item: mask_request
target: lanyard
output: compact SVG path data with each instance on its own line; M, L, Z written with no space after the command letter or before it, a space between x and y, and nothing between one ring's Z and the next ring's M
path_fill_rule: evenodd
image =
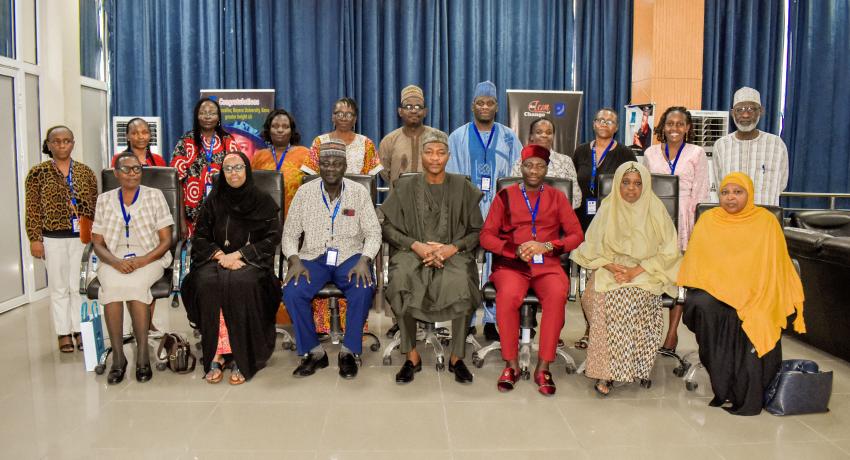
M540 186L538 194L534 208L532 209L526 190L525 184L523 183L520 188L526 204L529 211L531 215L531 228L532 238L536 240L537 231L536 230L536 219L539 209L540 200L544 189L543 185Z
M495 124L492 128L488 136L487 142L485 144L477 127L473 121L472 126L475 134L480 143L484 149L484 163L488 162L487 161L487 153L489 149L495 130Z
M69 190L69 195L71 204L73 209L74 215L77 215L77 200L75 195L75 191L72 178L73 174L73 166L74 162L72 158L70 161L68 177L64 178ZM59 169L54 159L53 163L55 168L59 171Z
M211 169L211 165L213 161L213 151L214 149L216 136L214 134L210 140L209 149L205 149L206 153L206 162L207 176L209 176Z
M129 239L129 225L131 218L131 216L126 210L123 197L123 190L119 188L118 195L120 205L125 226L125 237ZM136 191L132 200L131 205L135 203L139 196L140 190L140 186Z
M596 186L595 181L597 174L596 149L596 142L594 141L592 148L592 153L591 157L592 161L592 168L591 179L589 188L592 194L595 192L595 188ZM612 140L603 152L602 156L599 160L599 164L601 164L614 144L614 138Z
M279 172L281 168L282 164L285 159L287 153L291 146L292 145L288 145L282 155L279 161L276 152L275 148L272 144L271 149L271 150L276 166L276 170Z
M675 170L681 154L685 145L683 141L679 148L674 161L670 162L669 148L669 144L665 143L665 149L666 159L671 172L671 174L675 174Z
M320 185L321 192L324 204L330 214L331 222L331 236L334 232L334 225L340 206L342 199L342 194L344 191L344 183L342 184L342 188L336 204L332 213L326 197L324 192L323 181Z

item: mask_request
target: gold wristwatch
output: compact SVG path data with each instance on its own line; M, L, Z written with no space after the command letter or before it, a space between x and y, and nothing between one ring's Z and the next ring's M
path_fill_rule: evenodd
M544 243L544 247L546 248L547 252L552 252L554 248L554 247L552 243L547 241L547 242Z

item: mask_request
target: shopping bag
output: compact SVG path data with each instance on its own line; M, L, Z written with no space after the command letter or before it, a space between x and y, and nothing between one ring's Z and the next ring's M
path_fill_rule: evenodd
M95 299L89 303L84 301L81 307L81 332L83 343L84 361L85 369L89 372L94 371L105 351L103 329L99 305Z

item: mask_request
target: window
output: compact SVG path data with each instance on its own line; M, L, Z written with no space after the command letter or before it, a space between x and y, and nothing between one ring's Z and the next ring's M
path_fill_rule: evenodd
M0 56L2 56L14 59L15 55L14 4L14 0L0 0Z
M80 51L81 75L87 77L99 80L105 80L104 18L103 13L103 0L79 0L80 26Z

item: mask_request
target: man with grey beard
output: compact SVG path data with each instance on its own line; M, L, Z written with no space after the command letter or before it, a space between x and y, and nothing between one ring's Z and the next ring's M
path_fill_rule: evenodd
M763 113L759 92L753 88L743 87L734 93L731 115L737 130L717 140L715 144L714 156L714 180L719 185L723 177L732 172L739 171L745 173L752 179L754 186L754 202L759 205L779 205L780 194L787 186L789 172L787 147L780 137L757 129L758 122Z

